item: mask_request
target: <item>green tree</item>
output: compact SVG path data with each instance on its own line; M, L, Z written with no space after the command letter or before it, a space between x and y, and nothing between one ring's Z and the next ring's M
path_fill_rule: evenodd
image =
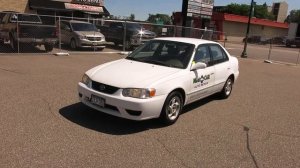
M131 21L134 21L135 19L135 15L134 14L130 14L129 18L127 18Z
M299 23L300 23L300 10L292 10L286 20L288 23L294 22Z
M244 4L239 4L234 3L227 5L222 12L239 15L246 16L248 16L249 15L250 5ZM254 12L253 16L257 18L264 19L274 20L275 18L276 17L272 14L268 12L268 7L266 3L262 4L264 5L254 5Z
M157 24L158 23L162 22L164 24L168 24L166 25L172 24L172 20L170 16L165 14L149 14L149 16L147 20L146 21Z
M234 3L227 5L225 9L227 13L239 15L246 16L250 15L249 14L249 12L250 6L245 4L239 4Z

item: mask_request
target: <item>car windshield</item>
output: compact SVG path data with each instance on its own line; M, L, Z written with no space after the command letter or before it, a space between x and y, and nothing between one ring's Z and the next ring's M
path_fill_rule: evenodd
M126 59L133 60L146 63L154 64L164 66L172 67L176 68L185 69L189 63L195 47L195 45L191 44L172 41L158 40L153 40L148 42L141 46L126 58Z
M134 23L126 23L126 27L129 29L142 29L142 26L140 24Z
M85 23L72 23L72 27L74 31L97 31L97 29L93 24Z

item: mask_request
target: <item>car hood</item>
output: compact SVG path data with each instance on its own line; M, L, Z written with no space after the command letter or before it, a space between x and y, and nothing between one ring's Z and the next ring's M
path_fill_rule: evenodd
M156 65L129 60L125 59L122 59L117 61L96 67L89 71L88 74L92 80L101 83L121 88L144 88L151 87L151 84L155 83L155 82L178 72L182 70L180 69L167 67Z
M76 31L76 33L83 36L94 37L103 37L103 34L99 32L95 31Z

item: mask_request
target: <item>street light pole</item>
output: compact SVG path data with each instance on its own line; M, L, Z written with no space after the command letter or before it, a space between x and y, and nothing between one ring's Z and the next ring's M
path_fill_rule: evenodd
M254 5L254 0L251 0L251 3L249 15L248 22L246 35L244 43L244 49L241 56L243 58L247 58L247 46L249 34L251 21L252 14Z

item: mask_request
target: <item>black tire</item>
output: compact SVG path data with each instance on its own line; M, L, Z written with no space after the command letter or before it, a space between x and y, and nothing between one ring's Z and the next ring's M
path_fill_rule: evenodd
M181 93L175 91L171 93L170 93L166 99L166 100L163 107L160 115L160 119L164 124L169 125L174 124L177 120L178 119L183 107L183 99Z
M17 50L17 46L16 42L13 37L14 36L10 35L10 46L13 51L16 51Z
M97 48L98 51L103 51L105 49L103 48Z
M117 47L121 44L119 42L113 42L116 47Z
M76 40L75 39L71 39L70 43L70 47L72 50L76 50L77 48Z
M133 47L130 41L126 41L125 44L125 48L127 51L132 50L133 50Z
M51 44L44 44L45 50L47 52L51 52L53 50L54 46Z
M233 87L234 81L233 77L229 77L226 81L224 86L221 92L220 91L220 96L222 99L226 99L231 95Z

